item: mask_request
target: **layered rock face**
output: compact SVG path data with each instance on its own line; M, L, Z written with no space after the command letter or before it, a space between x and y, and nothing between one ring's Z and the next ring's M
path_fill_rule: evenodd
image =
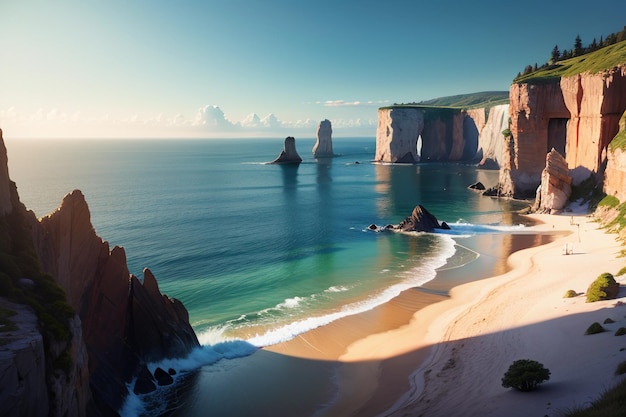
M39 330L37 317L32 310L26 306L10 302L5 299L0 298L0 307L18 312L11 320L16 325L17 330L2 334L3 344L0 348L0 397L0 416L47 416L49 412L48 392L46 385L46 375L43 337Z
M487 119L484 108L467 110L439 108L397 107L379 109L375 162L408 163L431 161L476 161L495 169L501 158L501 126L508 123L507 105L492 108ZM421 137L421 146L417 143Z
M171 357L183 357L199 344L190 323L187 311L181 303L160 293L156 280L149 270L144 270L144 282L129 274L124 249L116 247L109 251L109 245L96 235L84 197L79 190L68 194L55 212L39 220L20 203L15 184L8 177L6 149L0 133L0 200L2 207L1 237L13 244L3 246L3 250L20 242L20 253L7 252L9 257L17 258L23 251L27 254L19 260L38 273L45 271L63 288L68 302L78 314L71 316L66 329L69 335L57 338L49 336L51 329L40 328L41 317L29 321L28 307L10 307L19 312L20 326L26 332L18 336L29 343L12 343L0 345L0 415L37 415L60 416L115 415L128 393L126 385L145 363ZM20 278L20 284L38 297L61 296L52 288L39 289L43 282ZM53 362L61 359L63 366ZM40 350L40 339L45 342Z
M424 126L424 114L423 110L415 108L387 108L378 110L378 124L376 138L376 150L374 161L378 162L397 163L412 163L420 161L417 152L417 142Z
M295 141L295 137L287 137L284 142L284 146L283 150L275 160L270 163L275 164L298 164L302 162L302 158L298 154L296 150Z
M332 128L330 120L325 119L318 124L316 135L316 142L312 150L314 158L326 158L334 156L333 152L332 139Z
M51 274L65 290L69 301L81 317L85 342L88 348L91 385L95 395L113 410L119 409L127 393L126 384L141 364L165 358L184 356L199 344L195 334L189 323L188 313L180 302L161 294L155 279L149 270L144 270L144 284L129 273L124 249L116 246L110 251L109 244L97 236L91 223L89 209L82 193L76 190L64 197L61 207L53 213L41 219L33 228L33 236L43 270Z
M607 155L607 166L605 171L604 192L608 195L612 195L619 199L620 202L626 202L626 149L610 146ZM626 136L626 110L619 121L619 132L615 139Z
M535 212L546 213L552 213L557 212L562 209L567 205L571 192L571 184L572 180L569 174L567 163L563 157L553 148L546 156L546 166L542 173L541 181L532 210Z
M607 146L618 131L618 121L626 107L626 64L597 74L580 74L545 84L512 84L510 91L510 108L512 144L505 152L509 152L509 163L505 174L509 178L503 178L501 174L502 191L504 195L519 197L533 194L541 180L541 173L544 167L544 156L551 147L564 154L569 169L573 171L573 180L577 183L600 171Z
M491 169L499 169L502 163L504 139L502 132L509 127L509 104L505 105L499 105L495 106L490 109L488 119L479 135L478 150L475 158L479 161L479 166Z

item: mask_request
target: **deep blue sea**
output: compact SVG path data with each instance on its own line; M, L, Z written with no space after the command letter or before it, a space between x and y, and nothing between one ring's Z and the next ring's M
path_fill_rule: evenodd
M466 188L469 184L480 180L488 187L496 184L499 173L459 164L384 165L371 163L375 152L375 137L333 139L335 158L315 160L311 155L314 139L296 139L296 147L304 162L297 166L267 164L281 152L284 139L156 140L7 140L10 176L17 184L21 200L40 217L56 209L67 192L82 189L91 210L92 222L98 234L112 245L125 247L131 272L141 278L144 266L152 269L163 292L182 301L189 311L191 321L201 342L209 348L230 340L244 340L256 347L274 344L347 315L368 310L387 301L407 289L428 283L447 262L459 266L455 256L465 237L483 233L508 233L518 228L505 213L516 208L513 203L484 197ZM452 228L450 232L431 234L378 233L367 230L369 224L396 224L409 215L417 204L422 204L441 221L446 221ZM226 353L222 352L198 361L209 364L223 358L247 354L251 351ZM465 253L462 263L471 262Z

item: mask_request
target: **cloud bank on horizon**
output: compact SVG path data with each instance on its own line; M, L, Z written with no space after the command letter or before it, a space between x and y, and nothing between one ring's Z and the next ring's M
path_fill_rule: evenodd
M2 56L0 83L0 126L8 137L216 137L315 136L316 124L325 119L332 121L334 136L375 136L378 108L395 103L407 103L466 93L508 90L511 81L526 65L546 62L553 47L571 48L578 34L585 43L623 28L626 2L613 2L610 14L604 7L590 6L587 0L570 0L567 5L543 0L525 0L523 14L502 0L485 7L459 0L427 3L407 1L384 3L377 1L319 0L315 2L231 0L189 0L181 3L164 0L110 0L105 2L24 0L0 2L0 49Z
M189 138L267 137L287 135L305 137L314 137L320 120L307 119L292 121L282 121L272 112L261 118L254 112L239 121L230 120L218 105L205 105L198 110L192 118L179 113L172 116L159 115L143 117L136 115L116 119L107 114L99 116L87 116L78 111L68 113L54 109L46 110L41 108L32 114L21 113L14 107L0 110L0 126L5 132L5 137L24 138ZM377 124L376 117L368 119L336 119L331 121L336 136L374 136ZM360 102L337 101L324 101L323 106L362 106ZM369 101L366 105L375 108L376 104Z

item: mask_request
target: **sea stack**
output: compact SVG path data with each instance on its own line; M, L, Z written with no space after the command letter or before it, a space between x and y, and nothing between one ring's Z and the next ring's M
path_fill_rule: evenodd
M302 158L298 154L296 150L294 137L289 136L285 139L283 151L279 155L275 160L270 163L274 164L298 164L302 162Z
M326 158L334 156L333 152L332 141L332 128L330 120L325 119L318 124L317 132L316 135L317 139L312 151L314 158Z

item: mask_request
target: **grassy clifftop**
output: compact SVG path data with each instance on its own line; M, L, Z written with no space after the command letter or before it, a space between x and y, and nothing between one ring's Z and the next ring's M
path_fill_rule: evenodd
M592 74L601 72L626 63L626 41L622 41L602 48L590 53L564 60L548 66L541 68L536 71L518 77L513 81L517 83L541 84L540 83L552 82L561 78L587 72Z
M458 109L489 108L496 105L505 104L509 103L509 91L487 91L481 92L442 97L424 101L410 103L396 104L390 106L382 107L382 109L388 109L402 107L408 107L429 109L430 108L460 110Z

